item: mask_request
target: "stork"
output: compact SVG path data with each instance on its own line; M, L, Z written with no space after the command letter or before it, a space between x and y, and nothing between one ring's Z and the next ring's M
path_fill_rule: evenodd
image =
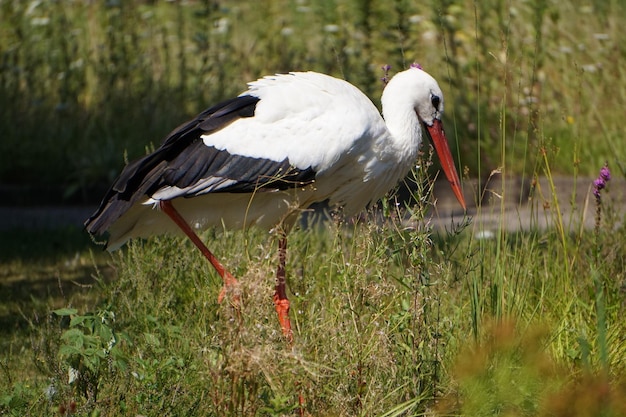
M85 223L88 232L95 235L109 233L107 250L115 250L130 239L164 233L184 232L200 250L223 279L225 289L237 281L198 237L195 231L215 226L234 228L262 227L280 232L279 254L274 301L283 333L291 340L292 334L285 285L285 266L287 234L301 211L316 202L328 201L329 205L342 207L346 215L353 214L379 199L408 173L417 158L423 132L430 138L452 189L461 206L466 207L459 179L441 121L444 105L443 94L436 80L418 66L413 66L390 79L382 94L382 117L375 105L357 88L343 80L315 72L297 72L268 76L248 84L248 90L238 96L209 108L171 132L158 149L126 166L104 197L98 209Z

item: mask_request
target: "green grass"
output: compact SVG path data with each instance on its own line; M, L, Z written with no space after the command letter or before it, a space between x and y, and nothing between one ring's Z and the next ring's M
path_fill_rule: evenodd
M619 189L608 189L595 230L585 230L561 215L588 188L571 190L572 201L552 195L557 174L595 175L606 160L618 178L624 154L621 125L626 85L620 59L626 54L619 34L625 16L622 3L459 1L434 2L427 5L404 1L273 2L262 9L247 1L217 6L212 2L1 2L0 45L2 51L0 79L0 183L64 183L68 196L111 181L125 159L140 155L176 125L214 101L239 92L246 81L266 73L308 68L348 78L378 100L382 64L399 69L416 60L437 78L446 92L447 134L457 141L466 178L485 178L493 171L503 173L502 186L477 210L500 215L500 224L491 231L480 221L437 232L430 228L427 172L417 172L417 202L406 209L390 203L360 220L330 221L289 235L288 283L295 337L292 347L282 338L271 299L277 258L275 237L263 231L208 231L201 236L240 281L240 303L217 303L220 279L187 240L164 237L135 242L113 255L101 252L80 229L0 231L0 414L102 416L297 415L303 397L305 415L623 416L626 392L625 293L626 228L620 206L608 204ZM505 232L505 221L526 223L525 215L507 209L509 200L531 206L530 227L516 233ZM536 180L529 197L510 194L510 176ZM556 226L544 231L538 227L540 217L550 217ZM576 207L576 213L596 210L592 196L587 207Z
M218 276L187 240L163 237L134 242L108 259L107 254L89 255L84 240L74 234L70 251L57 257L20 252L2 262L15 268L10 276L38 273L37 263L49 266L48 278L65 284L46 286L48 295L37 294L29 303L21 293L38 287L37 279L23 280L22 286L4 286L3 292L12 303L4 320L22 324L7 326L3 340L0 410L13 415L71 414L76 415L281 415L297 413L301 394L307 415L570 415L583 386L586 400L577 406L581 414L621 416L624 391L624 284L623 264L626 230L606 208L596 231L566 232L564 240L557 229L501 235L492 239L478 239L471 229L460 226L446 234L432 232L424 218L427 203L411 206L409 219L392 204L385 208L387 220L382 223L371 217L355 222L327 222L291 233L288 261L288 279L295 335L292 347L283 340L271 300L276 262L275 238L260 230L207 232L203 237L240 280L240 303L216 302L221 286ZM13 234L14 242L33 237ZM74 267L63 262L74 258Z
M96 263L103 269L102 273L110 279L112 272L104 253L97 250L90 254L91 241L82 229L69 227L52 230L39 230L17 229L0 231L0 344L3 366L9 366L8 358L19 358L17 365L23 376L29 378L37 374L35 367L36 363L30 353L31 337L35 328L45 322L51 310L71 304L84 309L90 309L99 298L99 290L92 277Z

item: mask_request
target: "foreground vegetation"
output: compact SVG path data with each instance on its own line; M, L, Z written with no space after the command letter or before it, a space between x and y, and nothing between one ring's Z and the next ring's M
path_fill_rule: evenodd
M555 174L595 175L607 160L615 178L623 175L622 105L626 92L623 66L615 64L626 55L619 33L626 15L620 2L446 1L425 5L404 1L273 2L262 8L246 0L222 6L216 2L21 2L1 0L0 43L2 54L0 77L0 183L62 185L68 197L110 182L124 159L140 155L180 122L214 101L239 92L246 81L263 74L307 68L345 77L377 99L383 63L399 69L416 60L440 80L446 94L448 137L459 139L460 163L466 178L505 178L487 194L480 186L466 188L479 210L503 215L495 230L471 219L438 231L431 228L428 171L430 161L420 161L410 188L417 191L407 205L389 200L358 220L338 217L295 230L290 237L288 273L295 336L292 346L282 338L271 300L276 261L274 237L262 231L208 231L202 236L241 281L239 302L216 302L222 283L187 240L165 237L135 242L112 256L98 250L79 229L0 231L0 414L19 416L62 415L93 416L304 415L626 416L626 323L623 318L626 301L626 228L616 186L594 196L588 187L568 191L571 198L555 197ZM530 194L512 194L507 182L512 173L527 181ZM507 209L511 200L531 208L530 220ZM590 230L580 227L583 217L596 212L595 227ZM520 232L506 232L506 221L525 225ZM538 228L542 216L552 219L553 229ZM567 206L575 213L572 222L561 216Z
M348 222L329 219L291 234L288 262L295 340L290 346L281 335L271 300L276 261L273 238L258 230L210 232L203 236L240 279L240 302L216 302L221 286L220 280L189 242L183 239L159 238L134 243L108 260L103 253L94 258L85 250L76 254L74 266L56 264L57 274L69 275L84 264L96 266L92 279L69 291L62 285L37 301L22 304L21 326L4 330L0 409L11 415L286 415L304 411L306 415L411 415L624 416L626 361L624 309L626 228L617 224L618 217L605 205L595 231L571 228L503 234L480 240L476 226L456 225L446 233L433 233L426 218L427 200L421 198L402 211L394 203L381 207L387 220L381 223L375 216Z

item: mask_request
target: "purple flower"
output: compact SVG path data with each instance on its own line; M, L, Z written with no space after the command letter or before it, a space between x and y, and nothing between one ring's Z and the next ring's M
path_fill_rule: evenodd
M604 189L606 184L604 180L601 178L596 178L598 179L594 180L594 189L593 193L595 197L599 199L600 197L600 190Z
M422 70L423 70L422 66L418 63L412 63L410 66L410 68L416 68Z
M594 185L593 194L595 198L596 202L595 229L596 236L596 240L598 240L599 233L601 222L602 203L601 196L601 191L605 188L607 183L611 178L610 171L608 167L608 163L605 163L604 167L601 168L598 178L594 180L593 185Z
M381 80L386 86L387 82L388 84L389 78L388 74L391 69L391 65L387 64L385 65L384 65L380 68L384 71L384 75L381 79Z
M605 181L609 181L611 178L610 169L609 171L608 164L607 163L600 171L600 177Z
M593 181L594 188L593 193L599 203L600 200L600 191L606 187L606 183L611 179L610 171L608 167L608 162L600 171L599 177Z

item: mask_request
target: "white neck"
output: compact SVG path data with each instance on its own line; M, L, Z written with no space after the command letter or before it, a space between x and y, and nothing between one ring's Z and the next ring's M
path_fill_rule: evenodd
M381 99L383 117L392 140L393 145L396 151L401 153L403 158L415 160L422 138L422 130L421 123L416 113L412 103L402 83L394 83L392 78L383 92Z

